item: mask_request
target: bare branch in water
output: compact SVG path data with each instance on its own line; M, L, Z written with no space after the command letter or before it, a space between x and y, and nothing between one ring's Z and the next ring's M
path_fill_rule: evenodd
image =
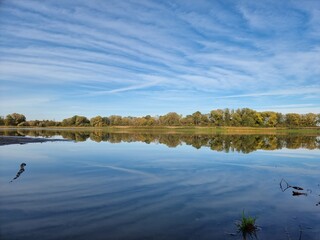
M25 171L24 167L26 166L26 163L21 163L20 166L20 170L17 172L16 177L13 178L10 182L10 183L14 181L12 180L15 180L20 177L21 174Z

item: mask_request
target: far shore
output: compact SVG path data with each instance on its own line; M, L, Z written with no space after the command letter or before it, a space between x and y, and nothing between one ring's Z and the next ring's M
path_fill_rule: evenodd
M85 131L83 130L92 131L121 132L142 132L177 133L195 133L204 134L219 133L234 134L238 133L245 134L255 133L259 134L278 133L307 133L320 134L320 127L304 127L298 128L276 127L278 128L272 127L227 127L223 126L219 127L201 126L119 126L97 127L84 126L84 127L78 126L80 127L70 126L64 127L60 126L44 127L25 127L5 126L1 126L0 130L54 130L69 131L67 130L76 131Z

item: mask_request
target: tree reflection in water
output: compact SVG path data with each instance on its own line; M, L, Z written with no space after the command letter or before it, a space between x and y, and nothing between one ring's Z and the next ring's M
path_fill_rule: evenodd
M197 149L204 147L208 147L213 150L216 151L249 153L258 150L273 150L285 148L292 149L304 148L309 149L320 149L320 138L316 135L305 135L283 134L279 135L275 134L220 134L204 134L172 133L172 134L152 132L129 132L113 133L102 130L41 130L43 129L37 130L19 129L14 131L6 130L0 132L0 134L7 135L29 136L33 136L37 137L42 136L47 138L59 135L66 139L75 140L73 141L80 142L85 141L89 139L96 142L108 142L112 143L129 142L143 142L148 144L153 143L158 143L167 145L169 147L176 147L183 144L190 145Z

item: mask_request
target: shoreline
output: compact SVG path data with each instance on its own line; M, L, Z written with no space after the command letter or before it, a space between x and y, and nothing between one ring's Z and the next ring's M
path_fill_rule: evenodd
M207 126L203 125L203 126L199 125L195 126L172 125L152 126L144 126L118 125L115 125L111 126L103 126L99 127L89 126L48 126L44 127L36 126L0 126L0 129L241 129L264 130L303 130L307 129L312 130L320 130L320 126L308 127L258 127L236 126Z
M80 126L72 126L64 127L60 126L44 127L26 127L4 126L0 126L0 131L22 130L47 131L96 131L115 132L124 132L122 131L131 132L163 132L172 133L170 132L179 133L228 133L244 133L242 134L251 133L259 133L263 134L268 133L282 134L291 133L307 133L320 134L320 127L303 127L297 128L277 127L231 127L223 126L219 127L207 126L106 126L102 127Z

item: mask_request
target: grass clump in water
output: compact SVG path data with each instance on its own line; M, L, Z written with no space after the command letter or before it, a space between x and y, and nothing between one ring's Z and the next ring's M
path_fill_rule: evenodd
M246 216L243 210L241 220L236 223L236 224L238 228L238 232L242 233L243 239L246 240L248 235L252 238L254 237L257 238L256 233L256 232L258 229L257 225L256 224L256 217Z

